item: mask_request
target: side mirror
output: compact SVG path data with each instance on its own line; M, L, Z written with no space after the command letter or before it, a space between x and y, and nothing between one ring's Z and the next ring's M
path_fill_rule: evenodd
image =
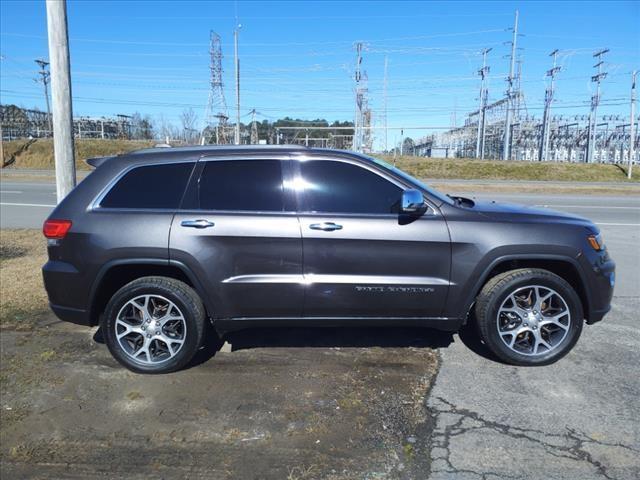
M401 212L410 214L423 213L427 207L424 201L423 195L420 191L413 189L403 191L402 195L401 206Z

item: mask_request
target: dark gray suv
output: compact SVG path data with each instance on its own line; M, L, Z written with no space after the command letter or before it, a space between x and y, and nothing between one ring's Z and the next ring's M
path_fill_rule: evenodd
M352 152L288 146L206 147L158 148L87 161L96 168L53 212L44 226L49 258L42 272L51 307L61 319L86 325L100 324L108 347L116 359L135 372L170 372L188 364L203 341L206 322L210 322L218 333L254 326L415 325L453 331L473 321L483 342L500 360L519 365L549 364L566 354L577 341L584 324L600 321L611 306L615 263L610 259L597 227L586 219L554 211L446 196L382 161Z

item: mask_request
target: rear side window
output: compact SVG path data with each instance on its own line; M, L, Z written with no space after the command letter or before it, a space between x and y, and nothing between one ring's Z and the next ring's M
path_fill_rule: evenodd
M106 208L145 208L174 209L178 208L188 180L195 163L182 163L142 166L133 169L124 175L102 200L100 206Z
M224 161L206 161L198 186L199 205L201 209L210 210L259 211L283 211L284 199L281 168L281 162L277 160L238 160Z
M302 176L304 180L305 192L306 210L312 212L332 213L381 214L398 213L402 189L379 175L365 168L345 162L318 160L309 160L300 162Z

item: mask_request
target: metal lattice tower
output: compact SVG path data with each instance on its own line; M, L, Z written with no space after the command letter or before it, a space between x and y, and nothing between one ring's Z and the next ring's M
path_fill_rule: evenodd
M203 132L203 140L220 144L225 144L229 143L228 120L228 113L224 93L222 76L223 72L222 67L222 53L220 37L217 33L210 31L210 89L209 96L205 118L207 134Z
M368 104L368 89L367 82L368 78L366 72L361 72L362 54L364 47L362 41L355 44L357 56L356 59L356 66L354 78L355 82L355 110L354 127L353 150L361 152L370 152L372 148L371 121L371 111Z

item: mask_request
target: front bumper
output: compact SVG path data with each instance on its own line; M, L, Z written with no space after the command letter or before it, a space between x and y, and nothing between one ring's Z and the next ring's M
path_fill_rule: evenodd
M588 291L589 299L589 309L586 316L586 324L593 324L601 321L604 317L611 309L611 303L613 296L615 284L615 262L608 257L608 254L589 266L587 273L589 278L589 287Z

